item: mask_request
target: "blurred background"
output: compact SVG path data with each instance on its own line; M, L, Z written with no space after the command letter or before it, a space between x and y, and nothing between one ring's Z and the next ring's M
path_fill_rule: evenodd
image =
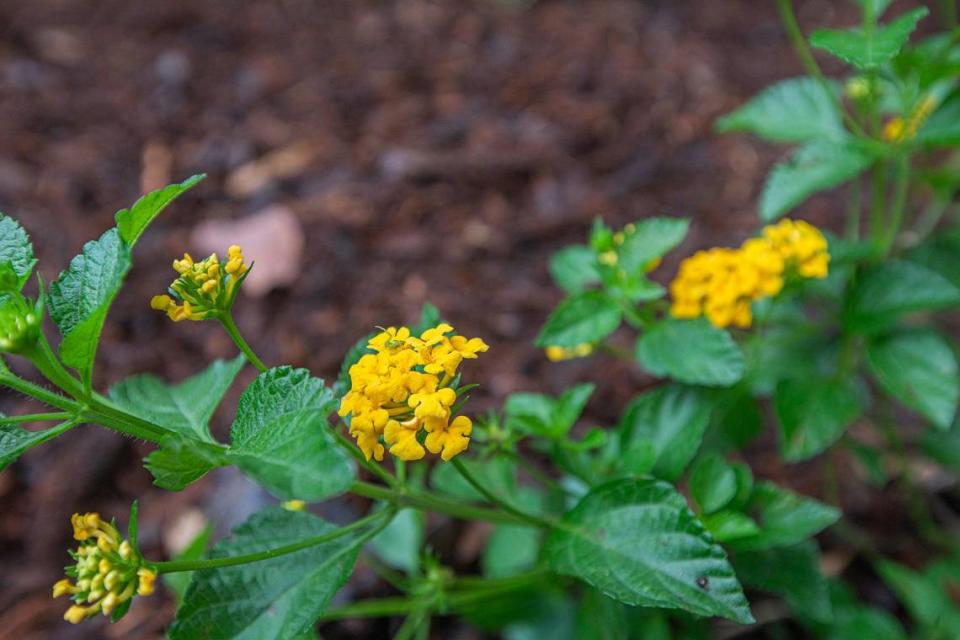
M321 377L334 378L345 350L375 326L415 322L424 301L432 301L462 334L483 336L492 351L469 365L469 378L481 384L470 405L475 413L497 407L512 390L555 392L604 368L605 375L587 410L588 423L611 424L627 401L651 381L635 368L598 358L551 365L532 340L561 293L550 284L546 261L562 245L583 240L595 215L616 226L651 215L692 216L692 233L679 254L708 245L737 243L756 228L755 197L778 151L741 136L716 136L713 120L774 80L801 73L779 24L773 3L756 0L464 1L263 0L259 1L70 2L66 0L0 1L0 210L19 219L32 235L44 279L51 282L86 240L97 237L141 193L204 171L210 177L167 210L136 248L135 267L109 318L98 364L100 389L134 372L151 372L176 381L235 351L230 339L211 323L174 324L148 306L172 279L171 260L185 251L202 256L238 241L256 264L257 282L237 304L238 323L265 361L308 367ZM175 607L167 594L137 602L122 623L70 626L60 619L67 605L48 596L67 559L70 513L94 509L124 521L131 500L141 499L141 540L154 558L170 555L210 521L219 535L272 499L232 470L218 470L180 494L159 491L139 462L150 448L99 428L83 427L29 454L0 475L0 638L159 638ZM472 571L487 531L481 525L436 521L427 536L446 564ZM749 451L756 474L805 492L818 492L818 462L780 468L773 434L767 434ZM855 7L836 1L806 0L797 4L803 28L855 21ZM325 638L388 637L391 620L327 624ZM362 565L339 599L390 594ZM343 498L317 510L342 523L366 506ZM809 202L798 215L830 227L830 196ZM433 637L480 638L482 634L447 620ZM4 392L0 412L26 412L27 402ZM215 431L223 435L232 417L229 408L216 417ZM665 282L675 273L676 259L661 266L655 276ZM246 370L226 406L253 374Z

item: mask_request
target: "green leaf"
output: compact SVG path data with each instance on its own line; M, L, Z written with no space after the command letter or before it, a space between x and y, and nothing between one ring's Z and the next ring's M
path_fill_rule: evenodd
M518 499L515 464L506 457L497 457L486 460L465 457L462 462L470 473L489 491L502 500L512 504ZM448 495L466 500L484 502L488 500L466 481L453 465L440 464L434 466L430 480L431 487L435 490Z
M355 479L355 469L349 456L336 442L332 428L326 418L335 410L337 402L321 380L312 377L308 371L285 366L268 370L257 377L242 394L231 432L232 443L228 455L230 460L281 499L319 500L346 490Z
M721 455L710 454L699 459L692 468L690 479L690 493L703 512L708 514L718 511L728 504L735 496L737 492L737 479L734 471Z
M206 552L213 528L208 524L197 534L185 548L171 558L171 560L196 560L201 558ZM173 593L178 603L182 601L193 575L192 571L163 574L163 581Z
M821 141L811 143L799 148L789 160L778 162L769 175L760 198L759 211L762 221L771 221L783 215L802 203L813 194L839 185L856 177L872 164L873 156L849 143L838 143Z
M829 83L829 93L820 81L810 77L803 77L785 80L768 87L740 108L718 120L716 129L721 133L735 131L749 131L764 139L774 142L808 142L816 140L842 140L846 135L837 99L839 90L834 83Z
M936 581L923 574L915 572L891 561L881 561L875 566L883 579L894 591L914 619L922 625L928 627L937 626L941 621L954 607L946 590Z
M624 240L617 250L618 256L617 266L630 274L643 273L652 261L660 258L683 241L689 228L689 219L683 218L654 217L636 221L633 232L624 234Z
M888 261L871 268L859 278L851 294L844 315L844 322L848 329L859 332L869 332L888 327L904 314L921 311L936 311L960 305L960 289L937 273L915 263L904 261Z
M111 388L109 394L114 403L130 413L174 431L204 441L213 442L209 427L209 421L224 395L246 362L245 357L241 355L230 361L217 360L204 371L176 385L170 385L158 377L148 374L137 375L123 380Z
M960 94L955 94L938 107L920 128L916 135L915 141L921 144L931 146L954 146L960 144Z
M838 440L853 421L860 417L864 409L861 391L854 379L833 380L822 378L810 379L789 379L778 385L774 403L780 429L780 450L785 459L789 461L806 460L820 453Z
M712 405L703 390L669 383L636 397L627 408L619 426L622 440L622 450L629 453L641 442L653 443L655 461L652 474L671 481L677 479L696 454L710 419Z
M615 481L592 489L549 535L545 551L550 566L559 573L577 577L624 604L685 610L697 615L725 617L744 624L753 622L749 607L725 554L690 511L681 495L668 483L647 478Z
M656 324L640 337L637 343L636 354L641 364L654 375L668 377L689 384L709 386L731 386L741 379L745 370L745 360L743 354L728 332L713 326L704 317L693 320L682 320L669 318Z
M542 394L526 393L510 394L505 403L506 425L508 429L521 433L538 435L551 439L563 439L578 419L595 387L591 382L574 386L555 399Z
M740 580L746 586L782 597L796 614L822 622L828 622L833 617L828 583L819 568L820 554L815 542L808 541L794 546L758 551L739 553L733 557L733 565Z
M172 184L140 197L130 208L118 211L115 216L117 226L121 238L132 248L148 226L171 202L205 178L205 174L197 174L178 184Z
M571 296L562 302L549 316L537 339L536 344L541 347L553 346L566 347L574 347L586 343L596 343L610 335L618 328L621 318L621 310L616 302L599 291L590 291Z
M34 256L33 248L28 235L21 225L15 220L0 212L0 264L9 263L17 277L19 281L18 289L22 288L30 276L37 262Z
M180 491L212 470L227 463L223 458L213 456L211 452L204 449L203 444L194 438L175 435L164 439L159 448L148 455L144 460L145 467L150 471L154 478L154 485L170 491Z
M956 255L960 254L960 229L954 228L941 228L920 245L909 250L906 255L910 263L917 264L941 275L956 287L960 287L960 261L956 260Z
M506 577L518 574L531 568L536 564L541 546L542 533L538 528L512 525L496 525L484 550L481 563L484 576L495 578ZM518 505L528 512L539 513L543 510L542 499L539 493L527 487L521 487L516 495Z
M833 524L840 518L840 512L835 508L779 487L769 482L760 482L755 486L753 494L747 506L747 513L753 516L761 529L758 534L732 541L727 545L732 549L739 551L755 551L798 544Z
M427 301L423 305L418 323L410 329L413 335L419 335L428 329L436 326L442 322L440 311L435 305Z
M47 304L51 317L57 325L63 337L60 347L60 354L65 364L80 371L88 385L100 336L107 313L131 266L130 248L121 238L115 227L104 233L98 240L88 242L83 248L82 253L74 258L69 266L51 286L47 298Z
M878 24L875 28L867 30L857 28L845 30L823 29L815 31L809 38L812 46L826 51L846 62L860 69L873 69L887 62L895 57L906 43L920 20L930 12L924 7L907 12L888 24Z
M862 640L866 638L873 640L910 640L898 620L888 613L880 609L864 607L850 608L837 614L833 623L829 628L828 640Z
M955 416L960 393L960 375L955 355L945 339L932 330L919 329L908 331L902 331L871 342L867 349L867 358L871 371L885 391L930 420L935 426L945 430L950 428Z
M549 269L555 283L570 294L579 293L600 282L600 275L597 265L596 253L589 247L584 245L573 245L565 248L554 254L551 259Z
M420 557L423 545L424 531L424 525L423 516L417 511L413 509L401 509L383 530L370 540L369 549L384 563L390 567L400 570L412 575L418 571L420 566Z
M340 537L322 544L267 560L229 567L196 571L169 633L170 640L193 640L203 638L256 640L262 638L289 638L303 632L323 613L333 596L350 576L363 538L362 533ZM212 559L255 553L288 545L333 531L336 527L308 513L272 508L258 513L234 530L232 537L218 543L209 554Z
M706 528L713 536L717 542L726 543L732 540L751 536L760 532L760 528L750 517L736 511L725 510L703 516L702 520Z
M13 424L6 424L0 423L0 471L4 470L28 450L60 435L74 426L74 423L67 422L54 427L40 431L29 431Z

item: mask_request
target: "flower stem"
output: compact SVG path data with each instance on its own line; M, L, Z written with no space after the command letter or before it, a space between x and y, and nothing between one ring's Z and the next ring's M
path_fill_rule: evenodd
M228 311L217 317L221 324L230 336L236 345L244 354L250 363L254 365L261 373L267 371L268 367L263 362L256 354L240 333L230 313Z
M40 413L12 416L8 416L0 417L0 424L16 424L57 420L66 420L72 418L73 414L62 412L57 412L53 413Z
M529 520L496 510L472 505L463 502L405 488L393 489L360 481L353 483L349 491L363 497L390 502L400 507L410 507L445 514L458 519L486 521L505 524L530 525Z
M325 543L347 535L365 527L375 521L386 518L380 525L363 536L364 540L368 539L381 530L390 520L397 510L393 506L368 515L348 525L320 535L307 538L298 542L276 548L254 553L228 557L190 560L180 560L152 563L151 565L159 574L178 572L212 569L251 563L275 558Z
M491 492L480 482L476 478L466 467L460 459L454 458L451 462L460 475L475 489L485 498L491 503L497 506L505 512L526 521L532 525L549 528L553 527L554 523L546 519L536 515L526 513L514 507Z
M896 164L896 173L893 200L891 204L891 213L887 225L883 248L884 255L888 254L893 248L904 217L904 211L909 190L910 168L909 155L904 153L898 157Z
M0 373L0 386L6 386L25 395L32 397L48 405L73 413L79 412L82 407L79 403L16 376L11 373Z

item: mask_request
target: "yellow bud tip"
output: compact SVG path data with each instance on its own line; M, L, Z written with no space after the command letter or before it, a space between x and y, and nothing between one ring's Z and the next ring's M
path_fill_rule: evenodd
M76 592L76 587L67 579L62 579L54 584L52 591L52 597L57 598L63 595L72 594Z
M305 511L306 507L306 502L302 500L293 499L295 500L289 500L282 503L282 507L287 510L292 511Z
M154 591L155 583L157 575L156 571L142 566L137 572L138 577L139 579L137 593L141 596L150 596Z
M175 304L169 295L163 295L157 295L151 298L150 305L153 310L165 311Z
M86 618L88 614L87 608L77 605L73 605L65 612L64 617L65 620L73 624L78 624Z

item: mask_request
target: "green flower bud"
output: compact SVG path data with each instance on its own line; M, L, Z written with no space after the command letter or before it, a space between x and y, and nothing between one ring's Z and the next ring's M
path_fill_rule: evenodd
M22 353L33 347L39 338L42 310L38 307L31 307L23 297L17 294L0 294L0 353Z

